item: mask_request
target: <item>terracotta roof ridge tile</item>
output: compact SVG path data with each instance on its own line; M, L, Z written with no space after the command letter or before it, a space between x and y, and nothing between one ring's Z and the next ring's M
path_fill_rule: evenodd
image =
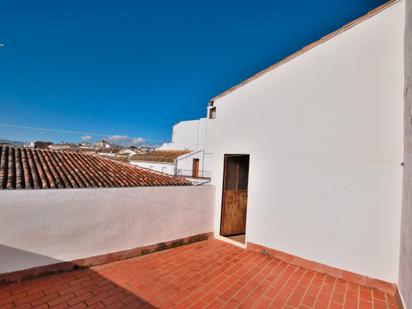
M110 187L110 175L106 173L103 166L102 166L101 162L99 162L100 157L99 159L98 157L93 155L88 155L90 156L86 157L86 160L89 160L91 165L92 164L99 168L96 170L98 179L103 183L104 187Z
M4 157L5 155L5 148L2 146L0 146L0 188L1 186L3 189L4 185L3 185L5 174L5 167L4 169L5 161Z
M55 172L57 184L57 188L70 188L71 186L70 182L64 173L63 171L62 173L61 167L57 159L54 155L54 152L48 152L47 155L49 157L50 161L52 167Z
M56 157L55 158L59 160L59 165L67 178L72 188L78 188L80 187L75 178L73 175L73 171L67 166L67 162L64 158L62 154L62 152L57 151L52 154Z
M21 151L22 164L24 176L25 185L25 189L31 189L33 186L33 180L29 164L28 165L28 161L26 149L22 148Z
M47 172L46 173L47 176L49 180L50 186L52 189L56 188L59 186L59 182L58 175L52 163L50 158L47 154L47 152L45 152L41 151L39 154L40 158L44 165Z
M62 152L62 155L66 161L68 165L68 168L70 168L71 173L76 182L79 186L80 187L89 187L84 178L80 175L78 167L73 163L71 158L74 156L67 154L69 153Z
M83 166L79 156L77 153L73 156L73 159L70 159L77 172L85 185L87 186L85 187L93 187L94 185L91 176L85 170L84 172L85 166Z
M94 187L104 187L104 183L99 179L98 175L89 165L89 163L85 154L79 154L79 159L83 164L82 166L84 167L85 171L89 176L90 174L91 182Z
M8 157L7 174L7 181L6 188L11 189L9 188L13 188L15 180L15 149L10 149L8 153Z
M16 163L16 189L19 189L24 188L25 184L24 183L24 178L23 174L24 174L22 166L21 154L21 150L22 149L18 148L16 150L16 159L15 157Z
M35 151L33 151L33 156L35 164L36 164L40 179L42 188L50 188L50 186L45 169L44 168L43 163L40 158L39 155L39 150Z
M33 156L33 152L29 151L27 151L28 164L29 164L33 181L33 188L36 189L41 188L39 181L40 180L37 168L35 164Z
M59 157L57 157L56 152L52 151L53 152L49 152L49 153L51 160L53 163L57 173L62 181L65 188L71 188L73 187L68 175L67 176L67 172L61 162Z

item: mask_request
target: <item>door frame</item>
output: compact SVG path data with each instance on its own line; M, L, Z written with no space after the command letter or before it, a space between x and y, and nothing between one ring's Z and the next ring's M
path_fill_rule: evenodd
M222 235L222 228L224 211L225 189L226 185L227 165L227 158L232 157L240 156L245 157L249 157L248 172L248 177L247 181L248 183L247 187L247 191L249 191L249 183L250 161L250 154L235 154L231 153L227 154L225 152L223 160L223 171L222 188L220 204L220 211L219 230L219 234L217 238L219 239L244 248L246 248L247 242L247 213L248 213L247 209L249 202L249 194L247 195L247 199L245 219L245 241L246 242L242 243L232 240L226 236Z
M199 170L200 160L197 158L193 158L192 163L192 177L196 178L199 177Z

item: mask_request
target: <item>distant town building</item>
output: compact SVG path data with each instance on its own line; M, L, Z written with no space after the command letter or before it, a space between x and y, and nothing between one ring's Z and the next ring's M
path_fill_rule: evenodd
M206 152L205 150L207 142L207 136L208 126L212 120L216 117L216 110L215 108L213 118L209 115L209 117L196 120L182 121L173 126L172 137L172 143L165 143L156 150L160 151L185 150L187 151L177 157L175 163L175 175L196 177L210 177L210 171L205 169L205 163L204 163ZM211 113L211 107L209 107L209 114Z
M53 145L53 143L48 141L35 141L33 144L33 148L38 149L49 149L49 146Z
M96 142L96 146L97 148L101 148L106 149L111 148L111 144L105 140L101 140Z
M67 150L73 148L74 148L75 150L76 146L75 144L59 143L60 144L55 144L49 145L49 147L48 148L52 150Z
M34 148L34 142L27 142L22 146L29 148Z
M82 142L84 143L80 143L79 146L80 149L94 149L95 147L92 143L88 143Z
M130 156L130 164L149 169L171 175L176 175L176 159L180 156L188 153L188 151L182 150L154 150L141 153Z
M130 149L126 148L127 149L123 149L118 152L118 156L119 156L129 157L134 155L138 152L134 149Z

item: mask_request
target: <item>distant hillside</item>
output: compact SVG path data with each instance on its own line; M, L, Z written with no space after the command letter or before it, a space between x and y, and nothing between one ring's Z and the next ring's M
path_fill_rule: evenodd
M25 143L26 142L16 141L4 139L0 139L0 144L2 143L6 143L17 146L23 146Z

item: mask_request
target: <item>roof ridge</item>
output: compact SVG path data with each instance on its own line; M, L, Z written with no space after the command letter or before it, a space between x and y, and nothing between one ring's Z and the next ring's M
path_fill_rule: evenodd
M307 45L295 52L277 62L262 70L256 73L250 77L237 84L233 86L209 100L212 103L216 100L221 98L260 77L282 65L294 59L310 50L319 45L326 42L340 34L348 30L383 11L401 0L391 0L369 11L365 14L355 19L334 31Z

